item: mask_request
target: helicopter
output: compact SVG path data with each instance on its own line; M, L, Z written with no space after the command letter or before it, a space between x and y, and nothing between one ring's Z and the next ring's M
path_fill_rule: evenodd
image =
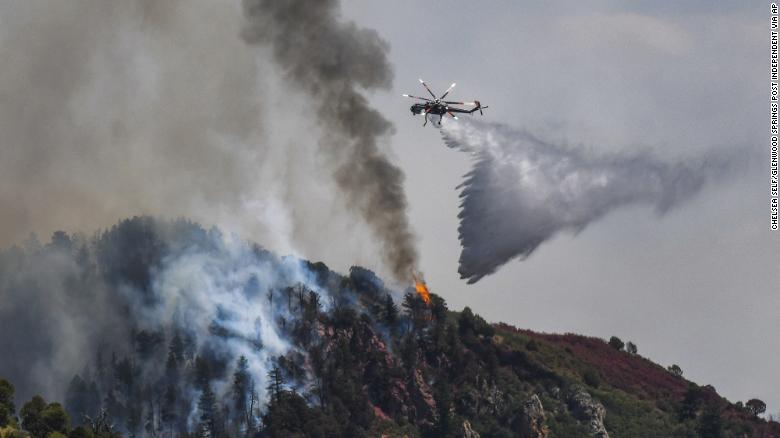
M478 110L482 116L482 110L488 108L487 106L482 106L479 101L468 102L450 101L443 100L457 84L454 83L438 98L424 80L419 79L420 83L424 86L433 99L405 94L401 96L424 101L424 103L415 103L410 108L412 115L423 114L425 118L423 126L427 125L429 114L439 115L438 125L440 126L444 115L448 114L456 120L459 118L453 113L461 113L472 114ZM452 105L475 106L471 109L458 108L450 106Z

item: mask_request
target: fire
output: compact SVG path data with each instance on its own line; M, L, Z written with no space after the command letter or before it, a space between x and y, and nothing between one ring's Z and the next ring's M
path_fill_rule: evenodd
M430 294L428 289L424 281L420 279L415 275L413 275L415 286L416 291L427 305L430 304Z

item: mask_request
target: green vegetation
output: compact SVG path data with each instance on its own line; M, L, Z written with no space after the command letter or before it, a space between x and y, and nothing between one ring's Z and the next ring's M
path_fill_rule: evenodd
M484 437L581 437L604 431L615 437L780 437L780 424L760 419L767 406L758 399L735 405L719 396L714 388L687 381L678 365L667 369L637 354L636 345L613 336L609 341L572 334L544 334L488 322L467 307L460 312L451 311L444 299L433 293L428 305L411 288L398 302L373 272L354 266L345 276L331 271L324 264L303 262L317 283L259 290L250 279L251 299L279 307L278 320L273 322L280 338L291 345L286 354L258 363L259 353L271 350L259 340L239 337L229 328L230 315L207 321L209 342L199 342L181 321L160 321L158 325L135 327L85 359L83 372L67 380L62 405L35 395L17 410L14 385L0 379L0 438L23 437L41 438L196 437L461 437L471 429ZM191 223L170 223L162 234L148 217L126 222L81 245L63 233L38 251L72 251L81 270L66 280L79 291L99 282L145 303L154 301L151 272L160 267L170 247L212 246L208 233ZM225 353L228 343L241 343L241 354ZM25 255L4 255L18 263Z
M615 336L612 336L609 340L609 345L619 351L621 351L624 349L624 345L623 341L619 338Z
M4 428L12 423L15 414L14 395L15 390L12 384L6 380L0 379L0 428Z
M0 429L0 438L121 438L120 434L114 431L104 413L98 421L93 421L86 426L71 427L70 417L61 404L56 402L48 403L42 397L37 395L22 405L18 419L15 415L13 399L14 395L14 386L5 380L0 378L0 410L7 414Z
M762 401L758 399L751 399L744 404L746 408L752 415L757 416L764 413L766 410L766 404Z

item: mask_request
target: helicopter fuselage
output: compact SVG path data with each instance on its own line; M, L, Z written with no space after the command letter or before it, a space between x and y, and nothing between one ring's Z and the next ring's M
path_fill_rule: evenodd
M431 114L440 116L436 124L440 125L445 114L448 114L457 120L455 113L468 114L472 114L478 110L482 115L482 109L487 107L482 107L479 101L468 102L452 101L443 100L457 84L453 83L441 97L437 97L427 84L420 78L420 83L424 86L433 99L406 94L402 94L405 97L424 101L413 104L410 109L413 115L423 114L425 120L424 127L428 122L428 115ZM458 106L449 106L451 105L474 105L472 109L459 108Z
M414 103L410 108L411 112L415 115L423 113L432 114L441 116L447 113L448 108L445 104L428 103L424 104L420 103Z

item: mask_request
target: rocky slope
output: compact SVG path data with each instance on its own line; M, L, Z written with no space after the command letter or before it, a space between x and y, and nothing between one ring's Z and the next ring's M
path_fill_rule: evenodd
M0 251L0 291L5 301L0 313L5 329L0 335L3 353L0 376L18 385L0 398L0 427L5 435L28 432L35 436L124 436L417 437L780 437L780 425L756 417L747 406L722 399L712 387L700 386L621 346L585 336L545 334L487 322L468 308L454 312L434 293L428 305L413 290L392 291L369 270L355 266L344 276L322 264L276 256L253 244L230 245L220 233L185 221L167 222L135 217L91 238L56 233L51 242ZM51 422L62 406L29 399L35 391L63 401L71 421Z

